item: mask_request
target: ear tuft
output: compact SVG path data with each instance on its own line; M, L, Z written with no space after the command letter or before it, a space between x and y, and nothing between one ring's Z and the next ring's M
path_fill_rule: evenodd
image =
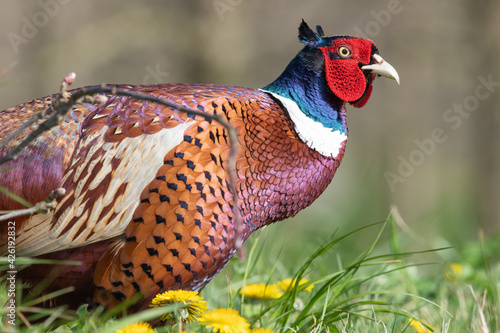
M321 26L322 25L317 25L316 28L317 33L320 37L324 37L325 35L323 30Z
M315 46L315 44L321 41L321 37L311 29L310 28L304 20L302 18L302 21L299 27L299 35L298 37L300 42L301 42L308 46Z

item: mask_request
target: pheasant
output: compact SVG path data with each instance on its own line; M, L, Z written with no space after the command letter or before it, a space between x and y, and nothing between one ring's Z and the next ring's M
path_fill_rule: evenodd
M299 40L305 45L275 81L261 89L205 84L120 85L116 87L163 98L168 101L222 117L237 130L239 149L236 156L236 201L229 188L228 169L229 142L227 128L213 120L180 112L176 109L124 96L109 95L107 101L101 105L83 104L75 105L59 126L45 133L23 150L16 160L8 163L0 178L0 185L33 203L43 200L54 188L64 187L67 191L51 214L17 218L16 223L16 255L49 259L81 261L79 266L35 265L18 272L24 280L34 283L58 271L48 290L72 286L77 290L58 300L76 307L92 295L95 302L110 308L138 293L144 295L137 308L145 308L157 293L174 289L200 290L215 277L235 254L234 201L238 204L243 223L241 236L243 240L259 228L295 215L314 201L330 183L343 157L347 139L346 102L355 107L363 107L371 95L373 81L379 75L400 81L396 70L380 56L373 41L347 36L326 37L319 25L314 32L303 20L299 28ZM49 106L57 95L52 95L0 111L0 140L21 125L27 118ZM3 195L0 200L0 210L19 209L20 205ZM12 144L0 150L0 157L13 148Z

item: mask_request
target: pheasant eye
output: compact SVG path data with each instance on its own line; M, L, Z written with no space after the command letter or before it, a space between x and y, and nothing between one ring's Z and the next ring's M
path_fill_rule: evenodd
M350 56L351 54L351 50L346 46L340 46L337 51L338 55L342 57L342 58L346 58Z

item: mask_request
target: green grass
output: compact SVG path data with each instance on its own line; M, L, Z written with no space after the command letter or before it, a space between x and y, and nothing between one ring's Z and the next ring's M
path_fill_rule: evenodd
M275 228L262 230L247 243L248 252L245 260L234 258L228 266L202 293L210 309L230 307L236 309L248 320L252 328L263 327L278 332L420 332L409 323L411 318L425 324L428 332L499 332L500 300L499 296L500 268L498 260L500 249L500 239L485 239L481 234L477 241L459 250L451 248L424 249L405 253L405 249L412 239L412 231L403 225L397 213L391 215L385 222L368 225L341 235L339 230L321 243L300 244L304 249L300 258L286 258L287 248L295 244L270 242L278 237ZM23 314L13 327L6 327L7 309L2 306L0 330L12 332L113 332L133 322L151 320L174 308L163 307L121 317L116 317L123 309L110 313L100 308L89 312L84 304L76 312L62 307L52 309L40 308L41 297L21 298L16 299L16 309ZM308 279L309 283L295 287L278 298L268 300L244 298L238 291L245 285L255 283L273 284L285 278ZM372 238L363 253L353 254L342 253L355 238L368 235ZM0 301L3 305L7 300L7 284L4 276L1 281ZM210 332L196 324L188 324L187 331ZM179 327L156 327L156 332L177 332ZM304 289L311 285L315 286L310 292Z

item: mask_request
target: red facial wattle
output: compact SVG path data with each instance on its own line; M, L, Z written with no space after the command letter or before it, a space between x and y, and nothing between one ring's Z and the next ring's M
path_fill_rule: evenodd
M356 108L360 108L364 106L368 101L369 97L370 98L373 88L372 84L376 77L376 74L371 74L371 80L369 80L368 85L368 86L365 91L365 92L360 99L353 102L350 102L351 105Z
M325 59L325 65L326 79L330 89L337 97L346 102L355 102L355 107L362 103L359 107L366 103L371 93L371 85L367 88L367 78L360 68L360 64L365 65L369 64L371 55L372 45L371 41L360 39L337 39L334 45L321 48ZM332 58L332 54L337 54L340 47L347 46L352 53L345 58Z

